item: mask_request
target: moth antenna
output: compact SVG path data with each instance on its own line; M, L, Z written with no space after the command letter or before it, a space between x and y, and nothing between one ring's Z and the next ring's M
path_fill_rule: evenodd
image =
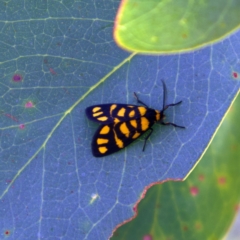
M166 106L165 106L167 95L167 90L165 82L162 80L161 79L163 86L163 106L162 110L166 110L165 109Z

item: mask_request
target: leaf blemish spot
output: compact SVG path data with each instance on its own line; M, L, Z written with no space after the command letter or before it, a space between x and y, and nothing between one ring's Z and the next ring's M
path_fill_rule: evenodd
M199 191L198 187L194 187L194 186L190 188L190 192L192 196L194 196L198 195Z
M48 70L50 71L52 75L56 75L57 73L51 68Z
M199 222L195 224L195 228L198 230L201 230L202 228L202 224Z
M220 177L218 178L218 182L220 185L224 185L226 182L226 178L224 177Z
M240 209L240 204L236 204L238 205L235 205L234 209L237 213Z
M199 174L199 179L200 181L204 181L205 177L202 173L200 176Z
M5 236L9 236L10 235L10 231L8 230L7 230L4 232Z
M18 74L14 74L12 78L12 79L14 82L18 82L22 81L23 78L22 75Z
M238 73L237 72L233 72L232 75L234 78L238 78Z
M183 230L186 231L188 230L188 228L185 224L185 226L183 226Z
M34 106L32 102L31 101L27 101L29 102L25 103L25 108L32 108Z
M152 240L153 239L151 235L144 235L143 238L143 240Z
M6 113L4 113L5 116L11 119L16 122L18 122L18 119L10 114Z
M24 124L20 124L19 127L20 129L24 129L25 127L25 125Z

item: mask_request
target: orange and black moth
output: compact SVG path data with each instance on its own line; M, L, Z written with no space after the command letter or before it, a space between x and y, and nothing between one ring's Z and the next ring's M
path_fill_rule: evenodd
M142 106L137 105L113 103L109 104L102 104L91 106L86 108L86 114L89 119L96 122L101 124L93 137L92 142L92 154L96 157L103 157L118 151L124 148L142 135L148 131L148 133L145 138L144 144L142 150L144 151L147 141L153 131L152 127L154 123L159 123L163 125L171 125L175 127L184 128L186 127L180 126L173 123L163 121L165 117L164 112L168 107L178 105L183 101L166 105L165 106L166 90L166 85L162 80L163 86L163 107L161 111L150 108L137 97L136 93L134 93L138 103L142 105Z

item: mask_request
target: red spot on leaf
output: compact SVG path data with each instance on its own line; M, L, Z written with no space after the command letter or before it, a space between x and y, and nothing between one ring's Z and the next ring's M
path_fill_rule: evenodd
M52 75L56 75L57 73L51 68L49 69Z
M32 102L30 101L29 101L25 104L25 108L32 108L34 106Z
M11 119L16 122L18 122L18 119L13 116L12 115L7 113L3 113L5 116Z
M218 182L220 185L224 185L226 182L226 178L224 177L220 177L218 178Z
M234 209L237 213L240 209L240 204L237 204L234 208Z
M185 225L184 227L183 225L183 230L186 231L188 231L188 227Z
M53 68L49 68L49 70L50 71L52 75L56 75L57 74L54 70ZM44 59L44 64L45 64L49 67L48 60L49 59Z
M5 230L4 234L6 235L4 236L9 236L11 232L9 231L11 230Z
M200 181L204 181L205 177L202 173L200 176L199 174L199 179Z
M12 180L10 179L6 179L6 183L11 183Z
M135 212L137 212L137 207L135 205L133 208L134 213Z
M22 81L23 78L22 75L18 74L14 74L12 78L12 79L14 82L18 82Z
M238 78L238 73L237 72L233 72L232 74L234 78Z
M142 239L145 240L153 240L152 236L150 235L144 235Z
M198 230L201 230L202 228L202 224L198 222L198 223L195 224L195 228Z
M20 124L19 127L20 129L24 129L25 127L25 125L24 124Z
M194 187L194 186L190 188L190 192L192 196L194 196L198 195L199 191L198 187Z

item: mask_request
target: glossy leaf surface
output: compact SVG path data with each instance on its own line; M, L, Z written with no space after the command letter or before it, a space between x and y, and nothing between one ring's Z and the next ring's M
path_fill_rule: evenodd
M240 24L239 18L240 4L238 0L225 1L225 0L194 1L182 0L175 1L161 0L142 1L130 0L123 0L116 19L114 36L118 44L126 50L148 53L177 53L180 51L187 51L192 50L221 39L238 28Z

